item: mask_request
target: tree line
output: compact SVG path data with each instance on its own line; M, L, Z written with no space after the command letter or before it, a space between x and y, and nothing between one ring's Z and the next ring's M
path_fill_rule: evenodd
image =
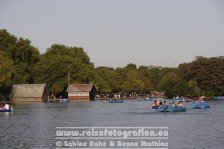
M197 56L193 62L180 64L177 68L146 66L137 66L131 63L126 65L125 67L115 68L103 66L97 67L91 62L89 57L82 47L71 47L60 44L54 44L47 49L45 53L40 54L39 50L32 45L30 40L20 37L16 37L8 32L4 29L0 29L0 98L8 98L13 84L36 83L47 83L50 93L57 95L66 95L66 89L69 83L91 83L95 84L99 94L114 93L123 92L130 93L134 92L139 93L148 93L153 90L162 91L166 92L167 97L172 97L178 95L183 96L194 97L203 95L207 96L224 95L224 56L208 58Z

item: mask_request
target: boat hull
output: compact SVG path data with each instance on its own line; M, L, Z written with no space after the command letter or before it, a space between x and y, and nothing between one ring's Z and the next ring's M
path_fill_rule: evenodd
M152 101L152 99L150 98L147 98L143 99L138 99L138 101Z
M152 106L152 109L158 109L160 107L158 106Z
M157 109L161 112L186 112L186 107L178 106L171 106L170 105L166 108L163 106L161 106Z
M13 110L11 109L0 109L0 112L13 112Z
M197 104L194 102L192 102L191 105L192 108L195 109L203 109L210 108L210 105L204 102L201 102Z
M110 103L124 103L124 100L109 100Z

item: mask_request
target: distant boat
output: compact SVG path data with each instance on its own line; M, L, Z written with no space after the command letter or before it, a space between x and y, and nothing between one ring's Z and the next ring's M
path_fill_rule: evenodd
M192 100L190 99L178 98L174 99L180 102L190 102Z
M152 98L146 97L148 98L142 99L138 99L138 101L152 101Z
M214 100L218 101L222 101L223 97L219 96L218 96L214 98L216 99Z
M110 99L109 102L112 103L124 103L124 100L116 100Z
M70 100L66 98L62 99L59 99L59 103L60 102L66 103L71 101Z

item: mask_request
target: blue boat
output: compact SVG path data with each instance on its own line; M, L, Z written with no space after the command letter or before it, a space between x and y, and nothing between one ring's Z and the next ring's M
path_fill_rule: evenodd
M114 100L110 99L109 102L112 103L124 103L124 100Z
M0 112L13 112L13 109L9 108L11 109L0 109Z
M216 99L214 100L218 101L222 101L223 97L219 96L218 96L214 98Z
M166 109L164 106L160 106L158 109L158 111L163 112L186 112L186 107L180 106L173 106L169 105Z
M210 108L210 105L204 102L204 101L202 102L198 102L200 103L193 102L191 103L191 107L194 109L201 109Z
M160 107L158 106L152 106L152 109L158 109Z

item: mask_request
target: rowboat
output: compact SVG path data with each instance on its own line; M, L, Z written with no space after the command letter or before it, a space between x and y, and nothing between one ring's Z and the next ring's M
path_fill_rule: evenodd
M114 100L110 99L109 102L112 103L124 103L124 100Z
M0 112L13 112L13 110L11 109L0 109Z
M186 107L180 106L173 106L169 105L167 108L163 106L160 106L158 109L158 111L163 112L186 112Z
M204 101L202 102L198 102L200 103L193 102L191 103L191 107L194 109L201 109L210 108L210 105L204 102Z
M218 101L222 101L223 99L223 97L219 96L215 97L215 100Z
M0 112L12 112L13 111L13 107L6 103L1 103L0 106Z
M9 109L0 109L0 112L13 112L13 109L11 108Z
M152 99L147 97L148 98L142 99L138 99L138 101L152 101Z
M152 109L158 109L160 107L158 106L152 106Z

